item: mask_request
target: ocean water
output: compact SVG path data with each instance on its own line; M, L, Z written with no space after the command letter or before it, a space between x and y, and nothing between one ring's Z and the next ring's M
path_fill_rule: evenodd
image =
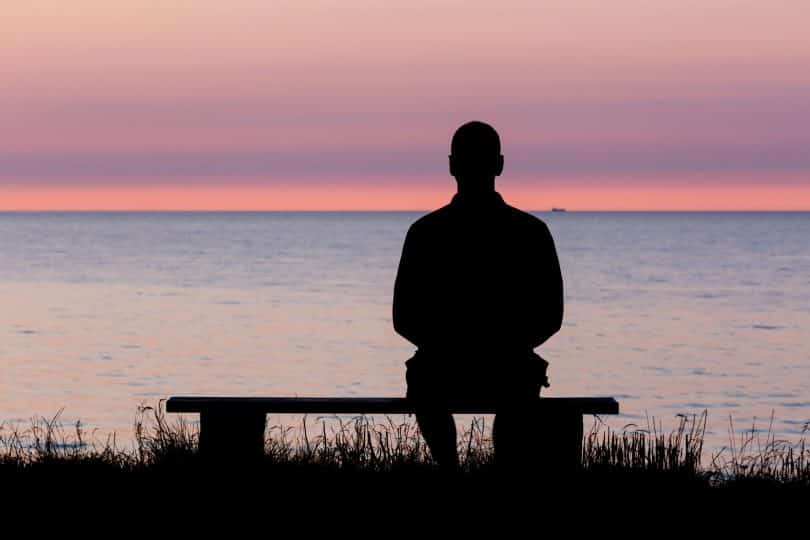
M23 422L60 412L64 423L80 420L98 441L114 431L119 441L132 440L136 407L173 395L404 395L404 365L414 348L393 331L391 320L392 287L405 231L421 213L0 213L0 422ZM616 396L623 414L607 419L613 428L675 427L680 416L708 412L708 445L711 452L720 451L734 434L751 428L772 429L776 437L797 442L810 419L810 213L568 213L537 213L547 222L555 239L565 281L566 307L564 327L539 352L551 362L549 396L593 395Z

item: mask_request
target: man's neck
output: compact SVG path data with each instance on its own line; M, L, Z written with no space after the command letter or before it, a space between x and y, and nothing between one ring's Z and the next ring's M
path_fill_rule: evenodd
M457 178L457 191L460 196L466 199L485 199L490 198L495 191L495 177L489 178L469 178L461 179Z
M462 205L468 207L489 207L503 202L502 197L495 190L487 191L471 191L459 190L453 198L453 202L458 205Z

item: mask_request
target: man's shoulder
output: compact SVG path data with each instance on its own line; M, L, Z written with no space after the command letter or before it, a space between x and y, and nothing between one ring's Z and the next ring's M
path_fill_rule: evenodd
M524 211L508 204L505 204L506 210L511 221L517 226L524 228L526 231L541 234L549 234L549 230L547 225L544 220L526 211Z
M418 234L422 232L444 224L449 216L450 212L450 206L449 204L430 212L420 217L411 224L409 231L412 234Z

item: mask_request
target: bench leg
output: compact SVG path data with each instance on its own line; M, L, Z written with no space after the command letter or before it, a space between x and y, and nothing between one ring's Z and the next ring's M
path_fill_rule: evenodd
M205 411L200 414L200 432L199 447L200 453L204 458L220 460L229 459L235 464L242 463L246 460L252 461L261 459L264 455L264 438L266 417L266 413L232 413L212 411Z
M564 479L581 468L583 428L583 419L581 414L554 411L534 413L523 411L509 411L496 414L493 434L495 441L495 460L501 470L523 474L537 474L546 478L558 477Z
M553 426L554 432L554 443L557 448L555 452L554 459L562 472L573 473L579 470L582 464L583 420L582 414L574 413L560 415Z

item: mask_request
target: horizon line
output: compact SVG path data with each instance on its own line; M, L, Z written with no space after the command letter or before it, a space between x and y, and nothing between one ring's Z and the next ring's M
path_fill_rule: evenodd
M425 209L293 209L142 209L106 209L102 208L72 209L47 208L41 209L0 209L0 213L149 213L291 213L295 212L322 213L406 213L431 212L441 207ZM546 209L518 209L530 213L642 213L723 213L805 213L810 212L810 207L806 209L675 209L566 209L555 211L550 208Z

